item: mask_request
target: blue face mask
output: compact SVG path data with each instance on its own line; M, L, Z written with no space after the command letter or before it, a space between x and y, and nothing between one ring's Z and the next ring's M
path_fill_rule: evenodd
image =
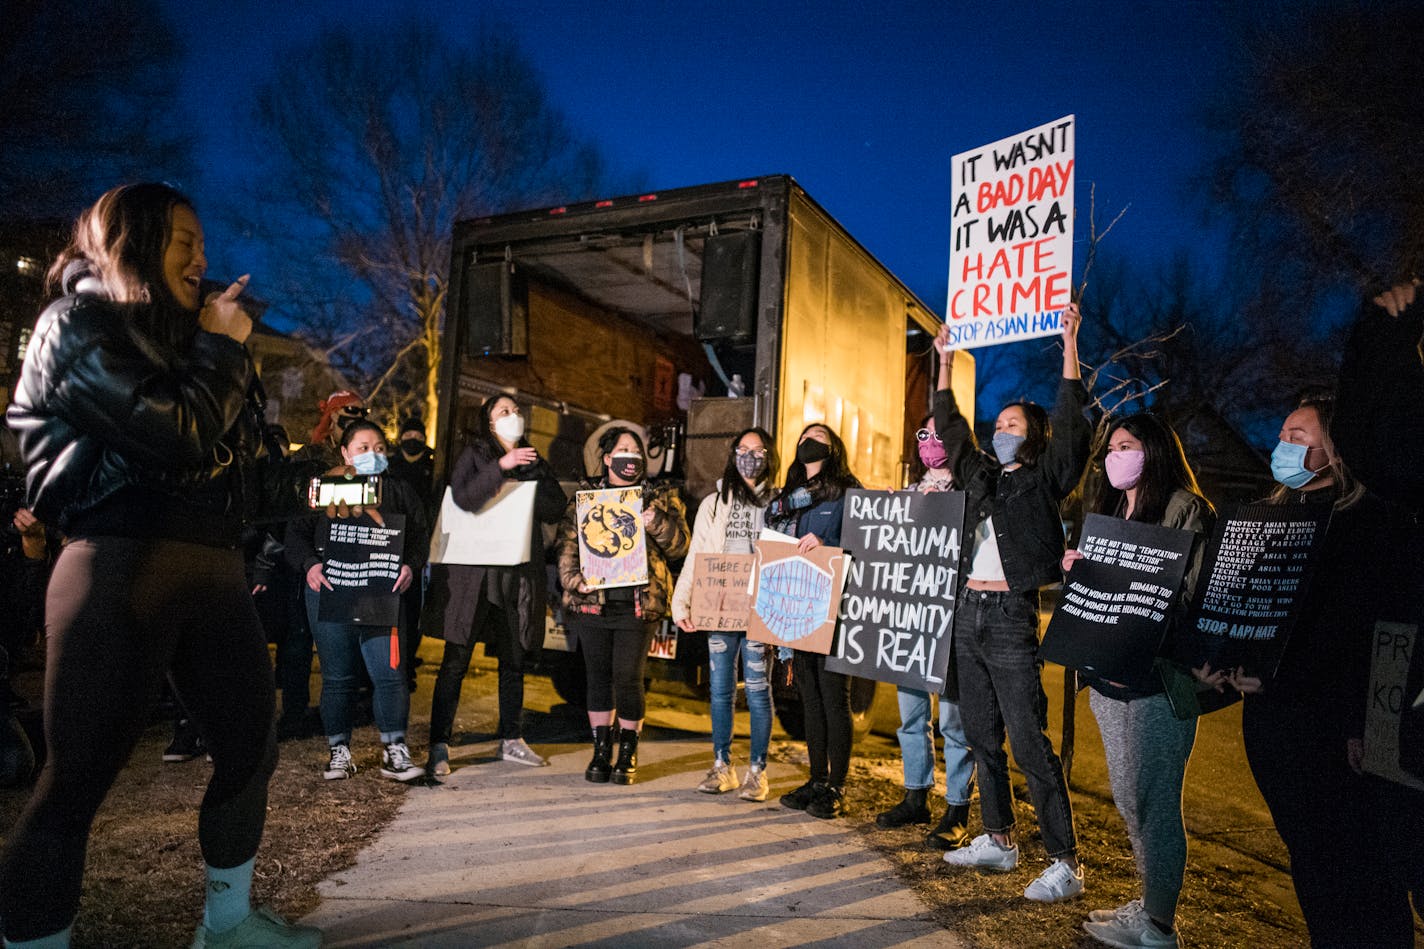
M386 455L374 451L370 451L353 457L351 462L357 473L363 475L377 475L385 472L388 467L388 459Z
M1309 448L1308 446L1279 441L1271 456L1271 468L1274 479L1289 488L1296 489L1303 487L1317 476L1318 472L1309 469L1304 465Z
M1018 450L1027 439L1023 436L1004 431L994 433L992 440L992 447L997 458L1002 465L1007 465L1015 462Z

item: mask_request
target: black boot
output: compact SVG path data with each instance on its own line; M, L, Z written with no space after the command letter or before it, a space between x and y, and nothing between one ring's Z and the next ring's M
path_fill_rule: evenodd
M926 838L927 847L942 850L952 850L960 848L969 842L968 824L969 804L950 804L936 827Z
M877 815L875 819L877 825L883 828L896 828L915 823L928 824L932 819L927 803L928 789L906 789L902 801L890 809Z
M624 730L621 735L618 759L612 770L612 781L617 784L624 785L630 785L636 780L637 768L637 752L639 740L639 732L631 730Z
M586 781L597 783L608 783L612 769L611 759L613 739L612 726L596 726L593 730L593 757L585 772Z

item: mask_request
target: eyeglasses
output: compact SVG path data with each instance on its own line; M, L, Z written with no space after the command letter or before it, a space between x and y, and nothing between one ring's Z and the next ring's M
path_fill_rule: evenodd
M938 442L942 441L940 437L936 432L922 428L916 432L917 441L924 442L931 438Z
M765 458L767 455L767 450L763 448L753 449L748 449L737 447L734 452L738 457L751 456L757 458Z

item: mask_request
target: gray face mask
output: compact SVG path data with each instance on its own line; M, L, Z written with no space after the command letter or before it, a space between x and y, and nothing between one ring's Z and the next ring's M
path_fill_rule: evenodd
M744 478L753 482L757 481L767 468L767 460L765 456L748 452L735 454L735 463L738 473Z
M1015 462L1018 450L1026 440L1026 437L1007 432L996 432L992 439L992 446L995 454L1001 465L1007 465Z

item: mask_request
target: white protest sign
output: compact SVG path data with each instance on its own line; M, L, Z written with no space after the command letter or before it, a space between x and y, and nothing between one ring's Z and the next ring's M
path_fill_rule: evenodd
M477 512L466 511L456 503L451 489L447 487L432 535L430 563L476 565L518 565L530 560L534 503L538 484L533 481L505 481L494 497Z
M1071 298L1075 167L1075 119L1072 115L953 157L952 240L946 322L951 347L967 349L1059 334L1061 313Z

